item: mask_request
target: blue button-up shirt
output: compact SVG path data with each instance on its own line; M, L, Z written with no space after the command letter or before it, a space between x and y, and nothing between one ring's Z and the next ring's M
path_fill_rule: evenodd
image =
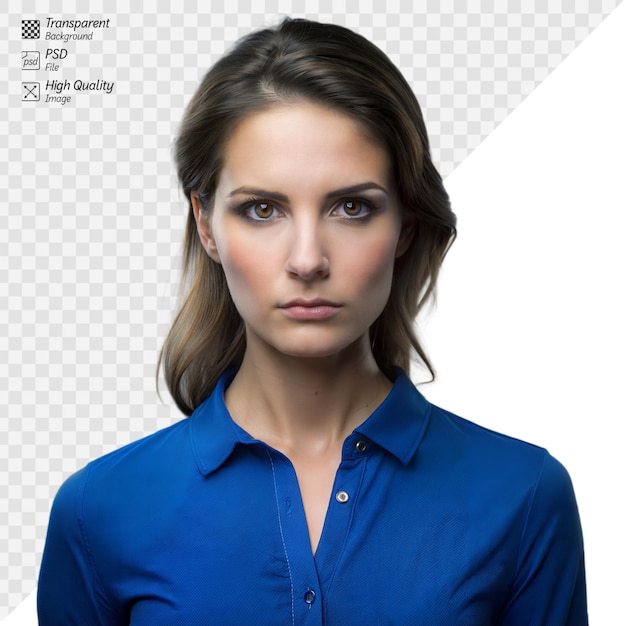
M187 419L90 463L64 483L54 501L39 581L38 608L41 625L99 624L334 625L581 625L587 623L582 537L574 494L566 470L543 449L491 432L430 404L402 372L382 405L346 439L318 548L313 556L296 474L289 458L246 433L232 420L224 404L224 391L233 374L224 375L213 394Z

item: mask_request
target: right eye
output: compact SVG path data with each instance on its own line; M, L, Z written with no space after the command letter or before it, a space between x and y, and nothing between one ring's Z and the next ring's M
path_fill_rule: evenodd
M275 206L266 202L257 202L252 203L247 206L244 212L247 218L257 221L266 221L273 217L275 217L278 212Z

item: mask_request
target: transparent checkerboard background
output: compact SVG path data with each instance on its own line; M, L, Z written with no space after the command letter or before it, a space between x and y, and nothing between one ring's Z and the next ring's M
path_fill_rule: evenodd
M290 15L340 23L357 30L385 50L415 88L427 121L435 160L445 177L620 3L618 0L470 2L295 0L207 2L180 0L178 10L162 0L143 3L143 12L130 12L126 2L93 1L87 14L76 0L11 1L0 21L0 227L0 620L35 587L51 500L63 479L90 460L181 418L164 389L162 402L155 390L155 363L175 308L185 207L177 188L171 161L171 144L185 106L206 69L241 35ZM43 38L48 15L60 19L111 18L109 30L95 30L93 41L68 42L69 55L56 73L21 71L21 51L63 46L60 42L21 39L21 19L41 19ZM115 81L114 93L71 93L73 101L67 105L21 102L21 81L54 79Z

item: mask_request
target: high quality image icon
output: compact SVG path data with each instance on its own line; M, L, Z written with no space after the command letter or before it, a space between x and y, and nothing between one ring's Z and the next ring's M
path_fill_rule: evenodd
M22 85L23 86L22 93L22 101L40 101L40 82L23 82Z

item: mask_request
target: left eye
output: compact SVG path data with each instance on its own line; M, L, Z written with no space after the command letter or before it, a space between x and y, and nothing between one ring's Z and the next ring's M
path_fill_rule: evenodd
M369 212L369 206L365 203L361 201L357 200L348 200L342 202L338 205L337 210L342 214L349 217L362 217Z
M256 202L247 207L247 213L250 218L254 220L260 221L264 221L274 216L276 210L273 205L265 202Z

